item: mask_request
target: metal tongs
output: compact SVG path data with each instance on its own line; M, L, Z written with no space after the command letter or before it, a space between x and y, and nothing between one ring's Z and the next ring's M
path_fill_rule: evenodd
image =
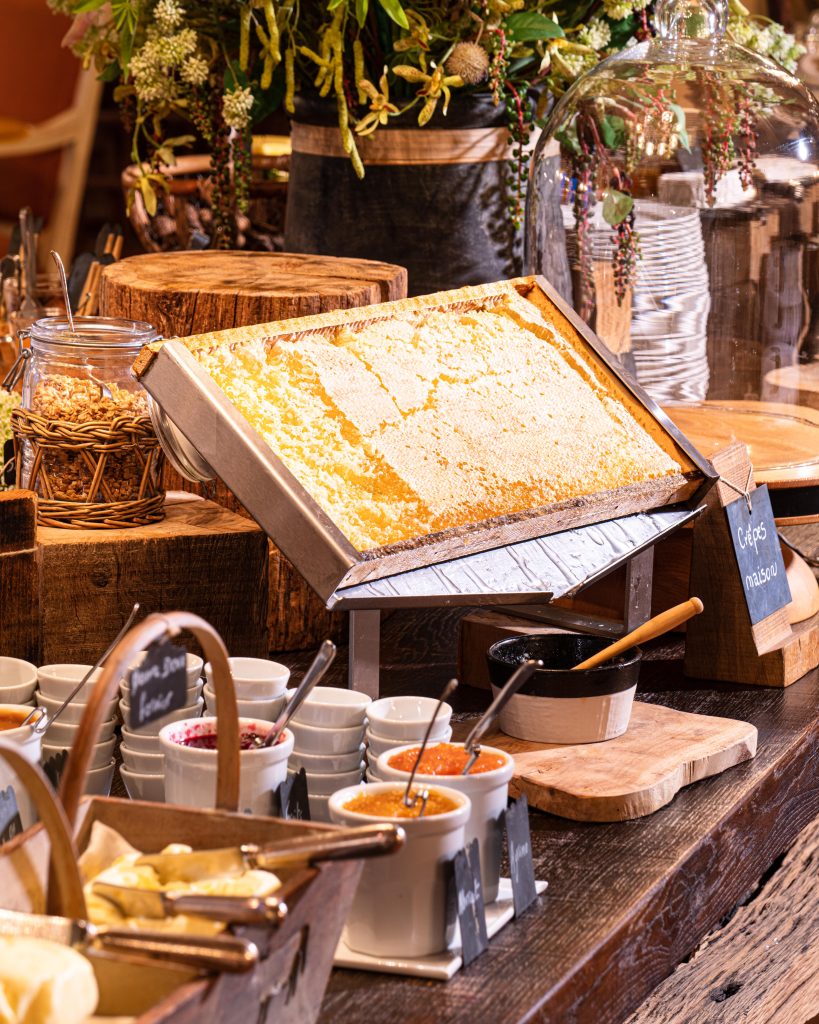
M528 659L520 664L512 674L507 682L481 717L469 734L464 745L466 751L470 755L461 774L467 776L481 753L480 741L508 701L529 679L536 670L543 667L543 661L532 659Z
M419 818L423 816L429 799L429 790L425 788L411 796L412 783L421 761L437 717L443 704L454 692L458 685L458 680L454 678L447 683L442 692L426 730L407 784L403 799L404 805L409 809L414 808L420 798L422 805L418 815Z
M44 734L48 729L61 715L67 706L80 691L92 676L105 662L115 647L130 628L139 611L140 604L136 602L127 620L117 635L107 649L72 691L50 719L47 716L45 709L41 707L34 708L20 725L30 725L32 731L38 734Z

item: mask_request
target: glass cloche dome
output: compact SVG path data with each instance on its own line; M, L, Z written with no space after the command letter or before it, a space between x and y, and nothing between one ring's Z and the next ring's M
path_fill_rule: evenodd
M811 94L781 67L726 38L726 0L658 0L655 16L658 36L612 56L577 81L555 107L533 157L526 220L526 271L543 274L706 454L736 437L748 443L759 480L809 482L819 489L819 107Z

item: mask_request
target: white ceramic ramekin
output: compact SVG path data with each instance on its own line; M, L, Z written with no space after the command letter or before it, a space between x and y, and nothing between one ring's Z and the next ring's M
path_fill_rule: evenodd
M282 712L286 703L286 698L283 694L278 697L249 700L237 699L237 709L240 717L262 718L267 721L274 722ZM207 714L216 715L217 703L216 694L209 683L204 686L203 694L207 705Z
M362 725L367 715L367 709L372 702L369 696L357 691L339 687L323 686L316 686L307 697L293 719L296 723L331 728L348 728Z
M476 838L479 842L483 895L485 903L494 902L498 892L502 851L502 816L507 806L508 786L514 770L514 759L507 753L497 748L481 745L482 752L501 757L504 762L503 766L491 771L467 775L427 775L416 773L414 783L425 786L444 785L467 795L472 803L472 810L465 829L466 845ZM370 769L377 777L386 781L407 781L410 773L390 766L389 761L395 754L418 747L418 743L393 749L378 757L376 769Z
M307 773L328 774L351 771L358 767L364 756L365 748L361 743L355 750L340 754L310 754L294 749L289 760L289 767L296 771L303 767Z
M368 706L367 713L371 732L380 739L387 740L393 739L398 743L412 742L423 736L438 704L438 699L422 696L397 696L382 698L373 702ZM437 739L450 723L452 707L444 702L436 717L432 736Z
M116 737L112 735L107 739L98 743L93 747L93 751L90 768L100 768L108 765L114 753ZM59 755L61 752L70 750L70 744L51 744L42 742L42 756L43 762L48 761L51 757ZM50 739L47 734L45 740Z
M348 753L358 749L364 737L365 725L360 725L344 728L337 728L312 726L290 720L290 727L294 735L296 747L300 752L314 754L339 754Z
M32 699L37 683L37 670L35 666L21 659L3 656L0 659L0 702L14 704L25 704Z
M423 739L425 728L420 729L417 735L402 739L393 739L381 737L368 727L365 736L369 751L376 757L389 750L393 749L397 746L412 743L419 744ZM450 725L446 725L441 729L436 728L430 736L430 743L448 742L452 735L452 729Z
M330 796L328 806L331 820L337 824L356 826L379 820L401 825L408 838L403 848L391 856L367 859L345 927L345 941L350 948L369 955L415 957L444 952L450 937L447 925L447 887L450 863L464 844L464 830L471 808L469 798L456 790L436 784L434 788L452 800L457 808L447 813L416 818L376 818L345 809L345 804L363 790L368 794L404 788L391 783L375 783L342 789Z
M240 699L270 699L284 694L290 674L289 669L284 665L271 660L243 657L229 657L229 661L236 697ZM213 686L213 677L210 662L204 666L207 683Z
M177 741L188 735L212 735L216 729L216 719L192 718L171 723L163 727L159 734L160 748L165 757L165 798L167 803L213 809L216 797L217 751L184 746ZM271 813L271 793L286 779L288 758L293 748L293 734L286 728L281 739L274 746L240 751L240 794L239 807L242 812L267 815ZM271 723L259 719L240 718L240 728L243 733L251 730L264 737L271 727Z

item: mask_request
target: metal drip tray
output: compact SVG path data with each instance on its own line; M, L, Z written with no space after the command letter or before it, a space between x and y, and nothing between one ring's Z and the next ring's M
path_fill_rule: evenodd
M448 562L425 567L335 591L328 602L328 608L355 610L370 608L539 603L572 595L695 518L702 510L673 509L650 513L638 514L470 555Z

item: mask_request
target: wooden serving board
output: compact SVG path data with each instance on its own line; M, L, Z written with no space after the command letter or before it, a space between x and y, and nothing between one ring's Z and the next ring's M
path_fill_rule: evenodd
M502 748L514 756L516 767L509 791L516 796L524 793L532 807L572 820L606 822L620 821L648 815L669 803L681 788L754 757L757 745L757 727L743 721L684 712L635 700L629 729L624 735L605 742L576 745L540 744L515 739L499 732L486 739L486 744Z

